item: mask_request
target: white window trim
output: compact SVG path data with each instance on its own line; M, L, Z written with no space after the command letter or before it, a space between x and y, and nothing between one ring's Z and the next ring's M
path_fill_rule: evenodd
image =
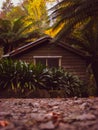
M47 59L50 58L58 58L59 60L59 67L61 67L62 62L61 58L62 60L62 56L33 56L34 65L36 65L36 58L46 58L46 62L46 66L48 66L48 60Z
M62 58L62 56L33 56L33 58Z

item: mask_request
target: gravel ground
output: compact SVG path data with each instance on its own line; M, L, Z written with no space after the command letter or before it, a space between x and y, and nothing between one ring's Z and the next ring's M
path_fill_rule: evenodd
M98 98L80 98L74 97L76 98L58 98L50 99L52 98L32 99L13 99L15 98L7 99L0 99L0 130L98 130Z

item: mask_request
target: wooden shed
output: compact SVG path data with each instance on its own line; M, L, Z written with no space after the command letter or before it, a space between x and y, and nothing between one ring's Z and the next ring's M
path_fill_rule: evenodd
M74 74L79 76L80 78L85 79L87 76L86 70L87 66L87 62L86 57L83 52L72 47L67 44L60 41L56 43L55 43L51 37L46 36L39 39L34 42L32 42L13 51L3 56L4 57L9 57L13 59L22 60L27 62L31 62L35 64L39 63L39 62L49 67L62 67L66 70L73 73Z

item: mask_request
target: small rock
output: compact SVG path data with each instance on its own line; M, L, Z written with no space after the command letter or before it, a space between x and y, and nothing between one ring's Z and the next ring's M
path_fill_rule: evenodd
M50 121L46 123L43 123L38 127L42 130L50 130L55 129L55 126L52 121Z
M58 109L60 107L58 106L53 106L53 109Z
M57 130L76 130L75 127L70 125L71 124L60 123L59 125L59 129Z
M41 122L44 121L44 114L39 113L41 114L32 113L30 116L30 118L36 120L37 122Z
M35 103L32 105L36 108L38 108L40 106L39 103Z
M90 108L90 104L89 104L86 102L82 104L81 103L80 108L83 110L87 108Z
M82 114L84 115L80 115L75 118L78 120L95 120L96 119L95 115L91 114Z
M38 110L39 109L35 108L33 110L34 113L38 112Z
M75 100L74 103L78 104L82 104L84 102L81 100Z
M53 116L53 113L49 113L44 115L46 116L44 118L48 120L51 120Z
M74 100L77 100L79 98L76 96L75 95Z

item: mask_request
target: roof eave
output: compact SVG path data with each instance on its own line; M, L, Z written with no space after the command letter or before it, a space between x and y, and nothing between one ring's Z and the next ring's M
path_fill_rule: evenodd
M84 58L86 58L86 54L83 52L77 49L72 47L67 44L64 43L60 41L59 40L58 45L74 53L75 54L76 54Z
M2 56L2 58L5 58L12 57L25 51L28 49L30 49L30 48L40 44L43 42L47 41L48 39L48 41L52 40L52 38L48 36L46 36L44 37L39 39L33 42L31 42L31 43L21 47L15 50L14 50L11 52L7 54Z

